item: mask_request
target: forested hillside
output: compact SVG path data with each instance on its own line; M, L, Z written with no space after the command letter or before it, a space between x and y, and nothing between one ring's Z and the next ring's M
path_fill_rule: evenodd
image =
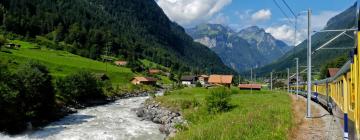
M102 59L102 56L108 52L109 55L133 61L144 58L161 64L165 66L170 67L175 71L203 71L207 70L212 72L229 73L234 71L224 65L219 57L208 48L198 43L193 42L191 37L187 35L182 27L170 21L163 12L153 0L52 0L2 0L0 3L0 25L3 32L9 36L15 36L19 35L25 40L30 40L49 47L55 49L65 50L69 52L94 59Z
M312 61L314 68L314 72L319 72L322 66L328 62L336 58L346 56L350 56L351 49L355 44L353 37L354 36L353 31L347 31L347 35L343 35L324 47L329 49L322 49L316 52L312 56ZM286 68L290 68L294 69L296 65L295 64L295 58L299 58L299 62L302 66L306 65L307 59L307 40L305 40L297 46L282 57L273 63L263 67L255 70L257 74L264 75L268 75L272 71L277 71L277 72L281 71L285 73ZM335 16L328 21L324 29L324 30L328 30L345 29L355 28L356 24L356 4L355 4L343 12ZM342 32L318 32L312 35L312 52L318 48L337 35ZM342 49L330 49L332 48L344 48Z

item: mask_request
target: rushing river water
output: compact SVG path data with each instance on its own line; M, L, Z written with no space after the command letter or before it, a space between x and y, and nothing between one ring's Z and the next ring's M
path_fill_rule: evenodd
M143 121L137 117L133 109L139 107L148 97L133 97L135 98L123 99L118 100L113 103L95 107L91 107L81 110L76 113L67 116L56 122L54 122L43 128L35 131L26 133L21 135L11 136L0 134L0 140L17 140L28 139L63 140L161 140L165 138L165 135L160 133L159 129L159 125L149 121Z

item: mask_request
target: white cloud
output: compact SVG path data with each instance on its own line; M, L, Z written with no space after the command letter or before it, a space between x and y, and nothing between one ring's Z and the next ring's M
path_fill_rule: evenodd
M270 33L276 38L280 40L282 40L290 45L293 45L294 43L295 32L293 24L289 24L289 23L287 19L282 19L280 20L284 23L283 24L272 26L266 28L266 32ZM328 20L336 15L341 12L335 11L323 11L318 14L316 14L312 15L312 30L320 30L324 28L325 27ZM298 18L298 23L296 44L298 44L305 40L307 37L307 15L306 14L302 15ZM294 19L291 19L292 21L293 23Z
M216 24L220 24L227 25L229 22L229 16L224 15L223 13L220 13L216 15L211 19L210 18L209 23Z
M286 24L282 24L284 25L275 26L271 26L265 29L266 32L271 34L277 39L281 40L285 42L289 45L294 45L295 36L295 32L294 27L290 26ZM306 37L307 30L305 29L299 29L301 30L297 30L296 43L297 44L301 43Z
M218 13L222 8L231 3L232 0L157 0L157 4L161 7L167 16L172 20L182 25L187 25L192 24L195 22L197 22L211 18L214 14Z
M269 9L262 9L256 12L251 15L251 20L254 21L265 21L271 18L272 13L271 12Z

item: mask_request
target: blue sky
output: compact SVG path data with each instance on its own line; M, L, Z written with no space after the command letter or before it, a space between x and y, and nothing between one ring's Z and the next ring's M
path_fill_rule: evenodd
M294 44L294 30L293 26L276 5L273 0L156 0L159 6L160 6L170 19L178 23L186 28L192 27L202 23L216 23L228 26L235 30L239 30L250 26L255 25L265 29L265 31L271 33L276 38L284 41L289 44ZM327 20L346 9L355 3L355 0L285 0L295 13L299 13L310 8L313 12L313 24L314 30L319 30L325 26ZM301 42L306 36L306 14L299 16L299 29L296 43ZM282 8L291 20L294 20L292 15L281 0L275 0Z

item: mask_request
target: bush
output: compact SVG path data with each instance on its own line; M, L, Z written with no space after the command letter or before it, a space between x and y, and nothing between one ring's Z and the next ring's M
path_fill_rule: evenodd
M206 97L206 106L209 113L215 113L228 111L230 108L231 107L229 103L230 99L231 93L224 88L218 88L220 89L215 89L212 91L210 96Z
M8 42L6 38L2 35L0 35L0 48Z
M100 81L97 80L93 74L87 71L80 71L78 72L70 75L56 81L56 88L59 92L61 96L65 98L67 103L74 104L78 102L82 103L86 103L86 101L91 100L103 99L106 97L105 96L102 89L103 85Z
M202 84L200 82L196 82L195 86L198 87L202 87Z
M23 65L19 67L21 68L17 72L18 78L18 82L17 84L22 102L23 106L22 106L25 112L27 117L31 120L34 118L38 118L47 117L50 111L52 111L55 103L54 98L55 98L54 89L52 83L52 79L50 74L46 67L37 62L31 61Z
M30 121L35 125L40 125L45 118L51 118L54 107L54 90L51 81L51 77L46 67L36 62L31 61L21 66L19 70L14 74L10 73L5 66L1 65L0 68L0 113L1 111L0 120L0 130L8 132L17 132L25 128L25 122Z

